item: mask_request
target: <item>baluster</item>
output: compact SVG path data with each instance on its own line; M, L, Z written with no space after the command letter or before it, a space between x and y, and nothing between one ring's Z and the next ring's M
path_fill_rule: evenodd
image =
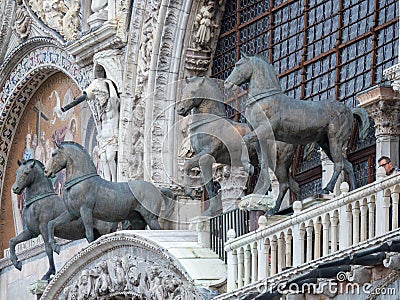
M271 248L270 240L266 240L265 243L264 255L266 264L265 265L265 278L271 276L270 256L270 252ZM264 277L259 277L260 279Z
M398 192L394 192L391 194L392 202L392 230L396 229L400 226L398 226L398 222L399 212L398 214L399 208L398 206L399 202L399 194Z
M280 273L285 265L285 260L284 262L285 254L285 239L282 233L278 239L278 250L277 248L278 263L277 272Z
M368 215L368 208L365 202L366 201L363 201L360 207L361 217L361 228L360 241L365 241L367 238L367 225L368 219L367 221Z
M306 257L305 250L306 232L305 228L300 228L299 233L299 254L300 258L299 260L299 264L303 264L305 261L305 255Z
M291 267L292 265L292 236L290 232L289 231L286 235L285 240L285 267Z
M376 219L375 212L375 202L373 197L370 197L367 205L368 205L369 216L368 221L369 219L368 232L368 238L373 238L375 235L375 217Z
M384 226L382 234L383 233L385 233L389 231L390 221L389 215L390 213L390 195L386 195L386 193L383 198L383 207L384 217L383 222Z
M247 245L245 249L244 256L244 285L246 286L250 284L251 280L251 254L250 245Z
M251 255L251 283L255 283L258 279L258 253L257 244L256 242L252 244Z
M271 276L276 274L277 272L277 241L275 236L271 242Z
M319 258L321 255L321 226L322 228L321 223L317 222L314 227L315 227L315 236L314 253L314 259Z
M346 222L347 226L346 245L347 247L352 245L352 232L353 228L352 221L352 212L351 205L348 205L346 211Z
M329 234L330 224L329 215L327 215L324 220L322 224L323 230L322 228L323 234L323 238L322 236L323 242L323 251L322 255L325 256L329 254Z
M233 290L237 288L238 274L238 259L236 250L232 250L227 252L227 266L228 270L227 275L227 290L228 292ZM231 229L227 232L228 241L232 241L236 236L235 230Z
M313 227L311 224L309 227L308 225L306 229L307 237L307 243L306 258L306 262L308 262L312 260L313 258L312 251L313 253L313 242L312 244L313 238L312 236L313 232Z
M244 251L242 247L238 249L238 273L237 284L238 288L239 288L243 287L244 279Z
M360 220L360 210L358 202L357 201L354 205L352 212L353 222L352 231L353 229L353 239L352 244L354 245L358 244L360 239L359 232L360 226L359 228Z
M332 227L331 225L331 235L332 239L331 244L331 253L332 253L338 250L338 227L339 219L335 212L331 218Z

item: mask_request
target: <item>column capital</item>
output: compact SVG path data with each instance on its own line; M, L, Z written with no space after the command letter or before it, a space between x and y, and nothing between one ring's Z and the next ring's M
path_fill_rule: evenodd
M385 136L398 136L400 133L400 93L389 86L376 86L356 95L360 105L358 106L366 109L369 115L375 122L376 134L375 132L376 137Z

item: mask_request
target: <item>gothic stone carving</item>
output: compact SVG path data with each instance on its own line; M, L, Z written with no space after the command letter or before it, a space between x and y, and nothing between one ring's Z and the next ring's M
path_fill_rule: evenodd
M42 300L51 299L67 300L72 299L130 299L181 300L202 299L187 274L167 251L157 244L141 236L126 231L122 231L102 237L96 242L83 249L66 264L55 276L43 293Z

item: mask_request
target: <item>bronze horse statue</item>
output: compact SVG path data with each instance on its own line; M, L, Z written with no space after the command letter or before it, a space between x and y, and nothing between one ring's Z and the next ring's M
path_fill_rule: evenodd
M182 94L182 101L179 102L177 109L179 115L186 116L193 110L192 122L190 125L190 139L195 155L186 161L184 167L185 177L195 167L199 167L201 171L202 181L210 198L210 205L205 214L212 215L217 207L216 193L214 192L212 178L212 165L214 161L218 163L239 167L243 166L242 137L250 133L251 130L247 123L241 123L231 120L226 117L226 110L221 90L212 78L204 77L193 77L187 80L187 84L184 88ZM282 201L288 189L289 189L299 196L300 190L298 185L289 172L295 149L293 145L281 142L274 143L272 142L266 145L268 153L269 165L276 176L279 183L279 194L276 200L275 207L269 213L274 214L279 210ZM257 161L256 149L251 145L245 149L245 157L244 161L251 161L254 165ZM276 158L276 165L273 159Z
M22 270L22 264L18 259L15 252L16 245L20 243L42 235L44 241L45 249L49 262L49 269L46 274L42 277L42 280L49 280L51 275L55 275L55 268L53 256L53 252L49 243L49 237L47 227L49 221L54 219L67 210L64 203L53 190L53 186L50 179L44 175L44 165L39 161L33 159L19 163L19 167L16 173L16 179L12 189L15 194L21 194L25 188L26 192L23 208L23 218L26 228L17 236L9 240L10 258L13 264L18 270ZM76 240L85 238L85 229L83 225L82 219L78 219L55 228L55 236L69 240ZM95 237L96 239L102 235L113 232L117 229L117 223L111 223L98 220L94 220Z
M304 145L315 142L322 148L334 165L334 172L326 187L320 193L331 193L340 173L344 169L349 175L351 188L356 188L356 181L352 164L345 158L344 153L352 130L354 117L360 124L359 139L365 138L369 125L368 113L363 108L355 108L351 109L337 100L311 101L295 101L283 93L278 77L273 67L264 56L258 55L250 56L242 55L229 77L225 81L225 87L229 88L249 82L245 116L249 121L253 130L243 138L246 143L259 141L260 147L268 144L268 139L272 137L276 140L298 145ZM262 149L259 159L262 170L268 166L268 151ZM269 186L268 185L261 187L259 193L263 193ZM268 174L264 171L265 182L269 182Z
M173 194L169 189L163 188L158 189L154 184L141 180L135 180L131 182L113 182L105 180L98 175L96 168L89 154L80 144L73 142L64 142L58 144L45 168L45 176L52 177L62 169L66 168L66 182L64 186L63 197L67 210L57 218L49 222L48 226L50 243L55 252L59 253L59 248L54 239L54 228L60 224L64 224L81 217L85 226L86 236L89 242L94 241L93 230L93 218L110 222L129 221L134 229L145 229L146 225L155 230L161 229L158 219L162 203L165 203L165 218L169 217L173 210L175 203ZM141 227L143 219L145 223Z

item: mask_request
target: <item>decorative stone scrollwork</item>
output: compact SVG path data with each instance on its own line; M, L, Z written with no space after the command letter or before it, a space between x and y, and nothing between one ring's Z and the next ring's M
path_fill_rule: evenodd
M109 299L113 297L124 297L121 299L152 299L161 300L168 299L172 300L179 299L190 299L191 290L177 275L164 266L159 265L157 262L150 261L140 258L129 256L115 257L108 260L103 260L95 263L94 267L90 267L82 270L73 281L68 284L58 298L59 300L80 299Z
M27 38L30 32L32 20L30 17L26 8L23 4L22 0L18 0L17 2L16 0L18 7L16 12L16 16L13 27L12 28L17 34L21 39L23 39Z

